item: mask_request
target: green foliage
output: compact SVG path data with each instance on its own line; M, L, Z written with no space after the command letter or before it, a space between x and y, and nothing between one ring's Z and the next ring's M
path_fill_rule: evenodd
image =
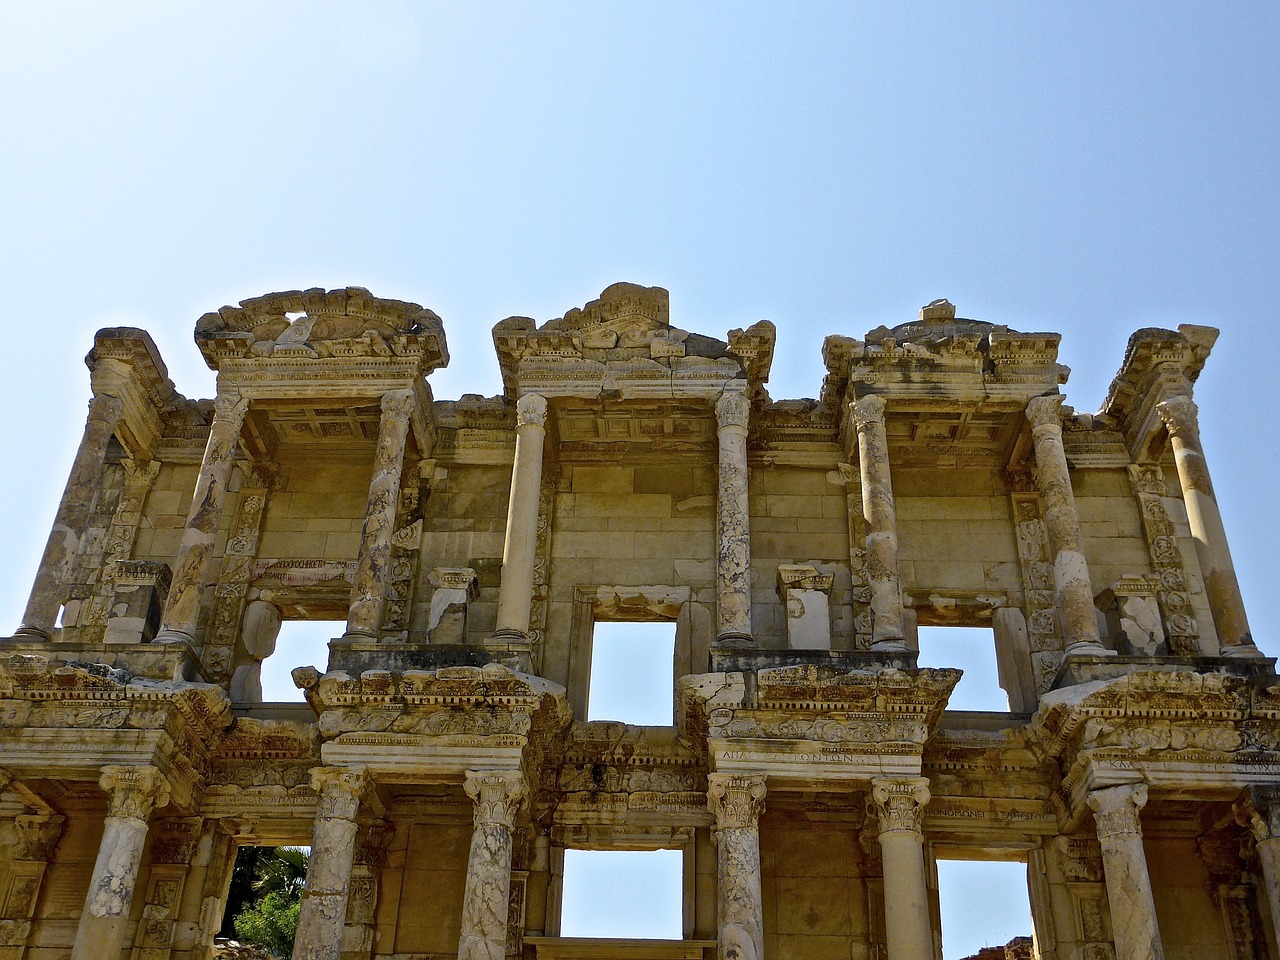
M247 870L252 870L251 893L233 915L234 936L241 942L263 946L276 957L286 960L291 956L299 917L300 902L309 862L309 851L303 848L283 847L279 848L245 848L240 852L255 851L245 859ZM238 857L236 868L241 870L241 863Z
M291 956L299 918L300 899L291 898L282 891L271 891L260 900L245 907L234 919L236 936L241 942L261 945L269 950L275 957L287 960Z

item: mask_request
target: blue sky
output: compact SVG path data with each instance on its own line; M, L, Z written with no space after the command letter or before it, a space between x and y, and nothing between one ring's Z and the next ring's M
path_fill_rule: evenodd
M1271 2L641 4L221 3L217 4L0 2L0 321L0 395L10 405L2 427L9 468L0 474L0 616L16 626L81 427L89 389L81 360L98 326L131 324L152 330L181 392L208 397L213 383L190 339L200 313L273 290L353 284L432 307L445 321L454 362L433 379L437 397L500 389L488 329L511 313L549 319L620 279L669 287L675 324L712 335L768 317L780 330L771 390L776 398L816 395L821 382L820 339L913 319L920 304L945 295L967 316L1064 335L1062 358L1074 371L1065 392L1079 411L1097 409L1134 328L1193 321L1224 330L1198 388L1205 442L1255 633L1264 651L1278 653L1274 537L1280 523L1270 468L1278 438L1271 375L1275 364L1280 7Z

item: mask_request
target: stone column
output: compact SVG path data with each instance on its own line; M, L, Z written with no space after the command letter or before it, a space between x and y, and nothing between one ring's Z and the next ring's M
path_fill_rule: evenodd
M382 399L382 412L357 566L354 576L345 639L376 639L381 625L386 588L391 576L391 551L410 416L417 399L411 388L387 392Z
M356 819L361 800L371 781L364 768L318 767L312 770L311 785L318 795L307 878L302 898L292 960L339 960L348 902L357 828Z
M84 433L76 454L33 585L18 634L50 639L61 606L65 600L65 586L79 552L81 541L86 532L94 490L102 470L108 445L123 414L123 401L116 397L95 394L90 403Z
M1103 862L1105 881L1117 956L1130 960L1163 960L1164 954L1157 923L1152 888L1144 852L1139 813L1148 800L1146 784L1126 784L1092 791L1086 800L1093 811Z
M709 774L708 779L708 806L716 821L716 832L718 875L718 960L762 960L764 944L758 818L763 809L766 792L766 776L760 775Z
M460 960L503 960L506 952L512 857L512 834L515 817L526 797L526 789L522 775L515 770L468 770L464 784L465 791L474 801L473 826L463 904L458 956Z
M220 393L215 400L215 413L176 561L172 582L157 641L193 642L199 615L200 596L206 569L216 540L242 425L250 401L236 393Z
M927 779L922 777L876 778L871 781L871 800L879 821L879 838L883 871L884 904L888 960L933 960L934 941L924 857L922 823L924 810L930 798Z
M1259 891L1260 908L1269 918L1268 937L1274 943L1280 943L1280 787L1251 787L1244 798L1236 802L1236 820L1249 828L1253 836L1264 889Z
M48 866L53 859L64 826L64 817L56 815L19 815L0 828L0 878L4 879L0 887L0 960L20 960L27 956L35 915ZM5 771L0 771L0 792L11 781Z
M1252 639L1222 520L1201 444L1196 405L1189 396L1175 396L1158 404L1156 409L1168 429L1189 522L1214 624L1224 656L1261 656Z
M895 506L893 497L887 437L885 429L885 401L879 396L867 396L851 404L858 440L863 509L867 532L866 565L871 597L870 602L873 620L871 649L881 651L905 651L909 648L904 639L903 610L900 578Z
M717 542L717 640L753 643L751 628L751 568L749 517L749 472L747 460L747 433L750 405L741 385L729 384L715 405L718 441Z
M526 639L529 629L536 553L547 400L538 394L526 394L516 404L517 417L516 442L506 528L495 636Z
M71 955L71 960L98 960L118 957L124 941L152 810L168 804L169 786L165 778L155 767L144 765L133 766L111 765L103 767L99 783L108 796L108 811L103 834Z
M1028 402L1025 415L1032 426L1036 468L1035 474L1044 509L1044 522L1053 558L1054 580L1058 612L1067 655L1105 656L1113 653L1102 645L1098 630L1089 572L1082 548L1078 517L1063 445L1059 409L1064 399L1060 394L1035 398Z

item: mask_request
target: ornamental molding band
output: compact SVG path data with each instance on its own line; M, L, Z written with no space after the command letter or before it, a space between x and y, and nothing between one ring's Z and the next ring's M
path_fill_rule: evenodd
M561 903L577 851L682 851L678 933L643 948L664 960L933 957L941 940L935 858L1025 859L1032 917L1010 952L1052 960L1177 956L1280 960L1280 677L1258 647L1272 632L1246 617L1218 498L1250 495L1213 485L1194 390L1218 331L1192 325L1135 332L1100 411L1070 407L1058 335L965 318L944 298L891 326L827 336L808 399L770 396L775 327L749 316L728 333L699 334L662 288L621 282L550 320L510 317L492 327L502 390L437 400L428 379L449 361L443 321L429 308L351 287L268 293L198 318L195 345L219 378L214 398L180 395L148 333L131 327L100 330L86 359L93 401L21 622L0 643L0 959L216 960L238 849L312 847L293 956L331 960L636 960L639 940L562 937ZM627 641L622 668L637 692L663 696L663 723L640 723L600 691L592 669L607 658L602 623L646 624L661 638ZM946 627L983 629L998 665L986 711L959 710ZM324 642L300 654L286 631L297 621L329 622ZM639 663L660 647L662 682L641 690ZM273 667L292 674L296 691L271 690Z

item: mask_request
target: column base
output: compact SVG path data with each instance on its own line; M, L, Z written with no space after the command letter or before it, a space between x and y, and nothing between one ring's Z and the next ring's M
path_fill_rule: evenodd
M14 638L28 638L38 640L52 640L52 634L41 627L29 625L23 625L16 629L14 633Z
M194 646L194 635L185 632L169 628L160 630L150 643L159 644L179 643Z
M498 628L490 635L490 639L498 643L520 642L527 643L531 640L528 633L514 628Z
M715 643L718 646L734 648L741 647L757 647L756 642L751 634L746 632L742 632L726 631L717 635Z
M911 648L904 638L886 638L874 641L870 644L868 649L873 652L880 653L903 653L910 652Z
M1220 646L1220 656L1225 658L1242 659L1265 659L1265 655L1251 642L1238 644Z
M1088 641L1082 641L1068 645L1064 652L1066 657L1113 657L1118 656L1118 651L1107 648L1098 642Z

